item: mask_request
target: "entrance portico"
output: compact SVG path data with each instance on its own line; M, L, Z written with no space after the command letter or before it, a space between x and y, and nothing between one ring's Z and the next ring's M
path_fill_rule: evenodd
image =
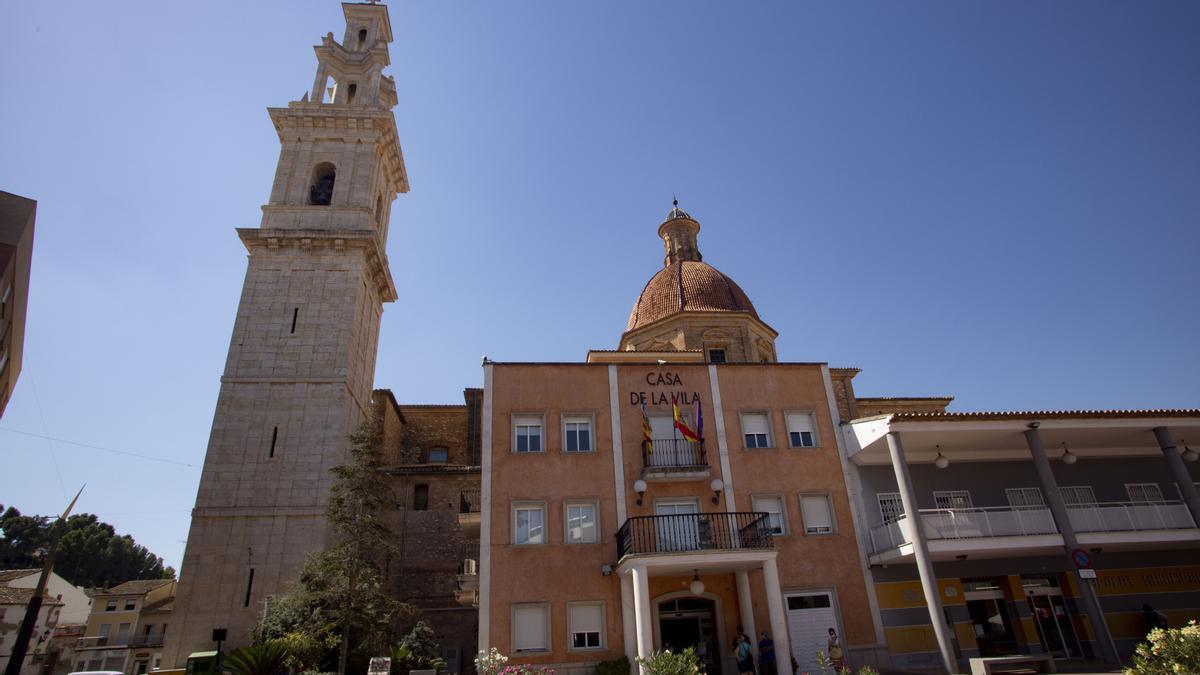
M768 631L774 642L777 658L784 659L791 653L787 630L786 613L776 559L778 552L773 550L740 550L640 555L627 555L615 571L621 577L626 654L632 664L638 656L644 658L663 648L661 635L656 636L657 613L655 603L667 596L651 597L650 578L665 577L706 577L733 574L737 589L738 622L756 645L757 637L753 608L753 590L749 572L761 569L770 626ZM718 617L718 650L723 649L735 636L726 634L719 624L722 617ZM677 596L714 597L692 589L692 593L671 594ZM722 666L727 665L727 660L721 659ZM633 611L627 611L631 603Z

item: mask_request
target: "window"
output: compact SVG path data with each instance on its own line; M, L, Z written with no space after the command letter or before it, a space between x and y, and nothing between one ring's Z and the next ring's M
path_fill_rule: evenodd
M804 495L800 496L802 516L804 521L805 533L809 535L824 535L833 533L833 523L831 506L828 495Z
M519 415L514 417L515 448L517 453L538 452L543 452L542 440L543 432L542 416L537 415Z
M1085 486L1065 486L1059 487L1060 496L1066 505L1091 505L1097 503L1091 486L1083 485Z
M105 611L108 612L117 611L117 600L113 599L107 601L106 604Z
M783 502L781 496L752 496L752 507L754 511L767 513L768 517L768 522L773 534L778 535L786 534L786 524L783 506Z
M136 599L126 599L124 605L124 611L130 611L136 609Z
M366 28L358 30L358 46L360 50L365 44L367 37L368 32Z
M549 608L545 605L513 605L513 638L512 643L514 652L549 651L550 645L548 628L549 624Z
M123 645L128 644L128 640L131 623L120 623L118 626L115 645Z
M525 504L513 506L513 543L521 545L536 544L545 544L545 507L541 504Z
M332 163L324 162L317 165L314 169L309 198L309 205L322 205L327 206L331 203L336 176L336 169Z
M814 420L812 413L785 413L790 447L815 447L816 441Z
M443 464L448 463L448 448L444 447L433 447L429 449L428 456L428 463L433 464Z
M413 499L413 511L424 511L428 509L429 486L426 484L419 484L414 486Z
M1039 488L1035 487L1027 487L1023 488L1006 488L1005 492L1009 506L1018 509L1044 508L1045 504L1043 496Z
M934 491L935 508L942 509L968 509L973 507L972 500L969 491L963 490L954 490L950 491Z
M574 650L597 649L602 649L603 621L603 603L568 603L568 628L570 636L570 649Z
M899 518L904 515L902 500L899 492L885 492L876 494L882 519L884 523L891 522Z
M1132 483L1125 485L1130 501L1137 503L1162 503L1164 499L1159 485L1155 483Z
M765 448L770 447L769 418L766 413L745 413L741 416L746 448Z
M568 502L565 507L566 513L566 544L595 543L599 541L597 515L597 507L595 502Z
M724 349L708 349L709 362L713 364L726 364L726 355Z
M354 103L356 97L357 89L357 83L350 83L347 89L347 98L346 103L350 104Z
M568 452L589 452L593 450L592 443L592 417L583 415L564 416L564 449Z

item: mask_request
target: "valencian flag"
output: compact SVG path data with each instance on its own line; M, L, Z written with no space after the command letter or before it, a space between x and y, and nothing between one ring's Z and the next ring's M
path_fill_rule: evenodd
M641 407L642 411L643 446L648 452L652 452L653 448L652 439L652 428L646 410L644 402Z
M700 436L688 426L686 422L682 419L680 411L677 403L673 403L674 425L675 429L688 440L694 442L701 440Z

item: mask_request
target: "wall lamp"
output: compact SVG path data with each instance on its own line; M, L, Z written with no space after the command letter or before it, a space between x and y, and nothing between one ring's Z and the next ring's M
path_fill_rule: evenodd
M944 469L948 467L951 461L940 452L940 445L935 445L938 451L933 463L939 469Z
M710 487L713 491L712 502L714 505L719 503L720 494L724 487L723 481L719 478L714 478L710 483Z
M1032 429L1038 429L1040 425L1040 422L1035 421L1027 424L1027 428Z
M1078 456L1071 452L1064 441L1062 443L1064 452L1061 458L1064 464L1071 465L1075 464L1078 460Z
M638 495L636 503L640 506L643 504L643 498L648 486L644 480L638 479L633 486Z

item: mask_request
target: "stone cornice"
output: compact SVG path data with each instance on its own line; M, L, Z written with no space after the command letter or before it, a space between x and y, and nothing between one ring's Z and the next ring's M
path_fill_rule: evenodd
M295 229L272 228L237 228L239 237L251 255L257 247L272 250L292 247L307 250L318 248L329 248L336 252L352 249L362 250L365 254L368 275L372 279L383 302L394 302L397 298L397 292L389 269L386 253L375 232L366 230Z

